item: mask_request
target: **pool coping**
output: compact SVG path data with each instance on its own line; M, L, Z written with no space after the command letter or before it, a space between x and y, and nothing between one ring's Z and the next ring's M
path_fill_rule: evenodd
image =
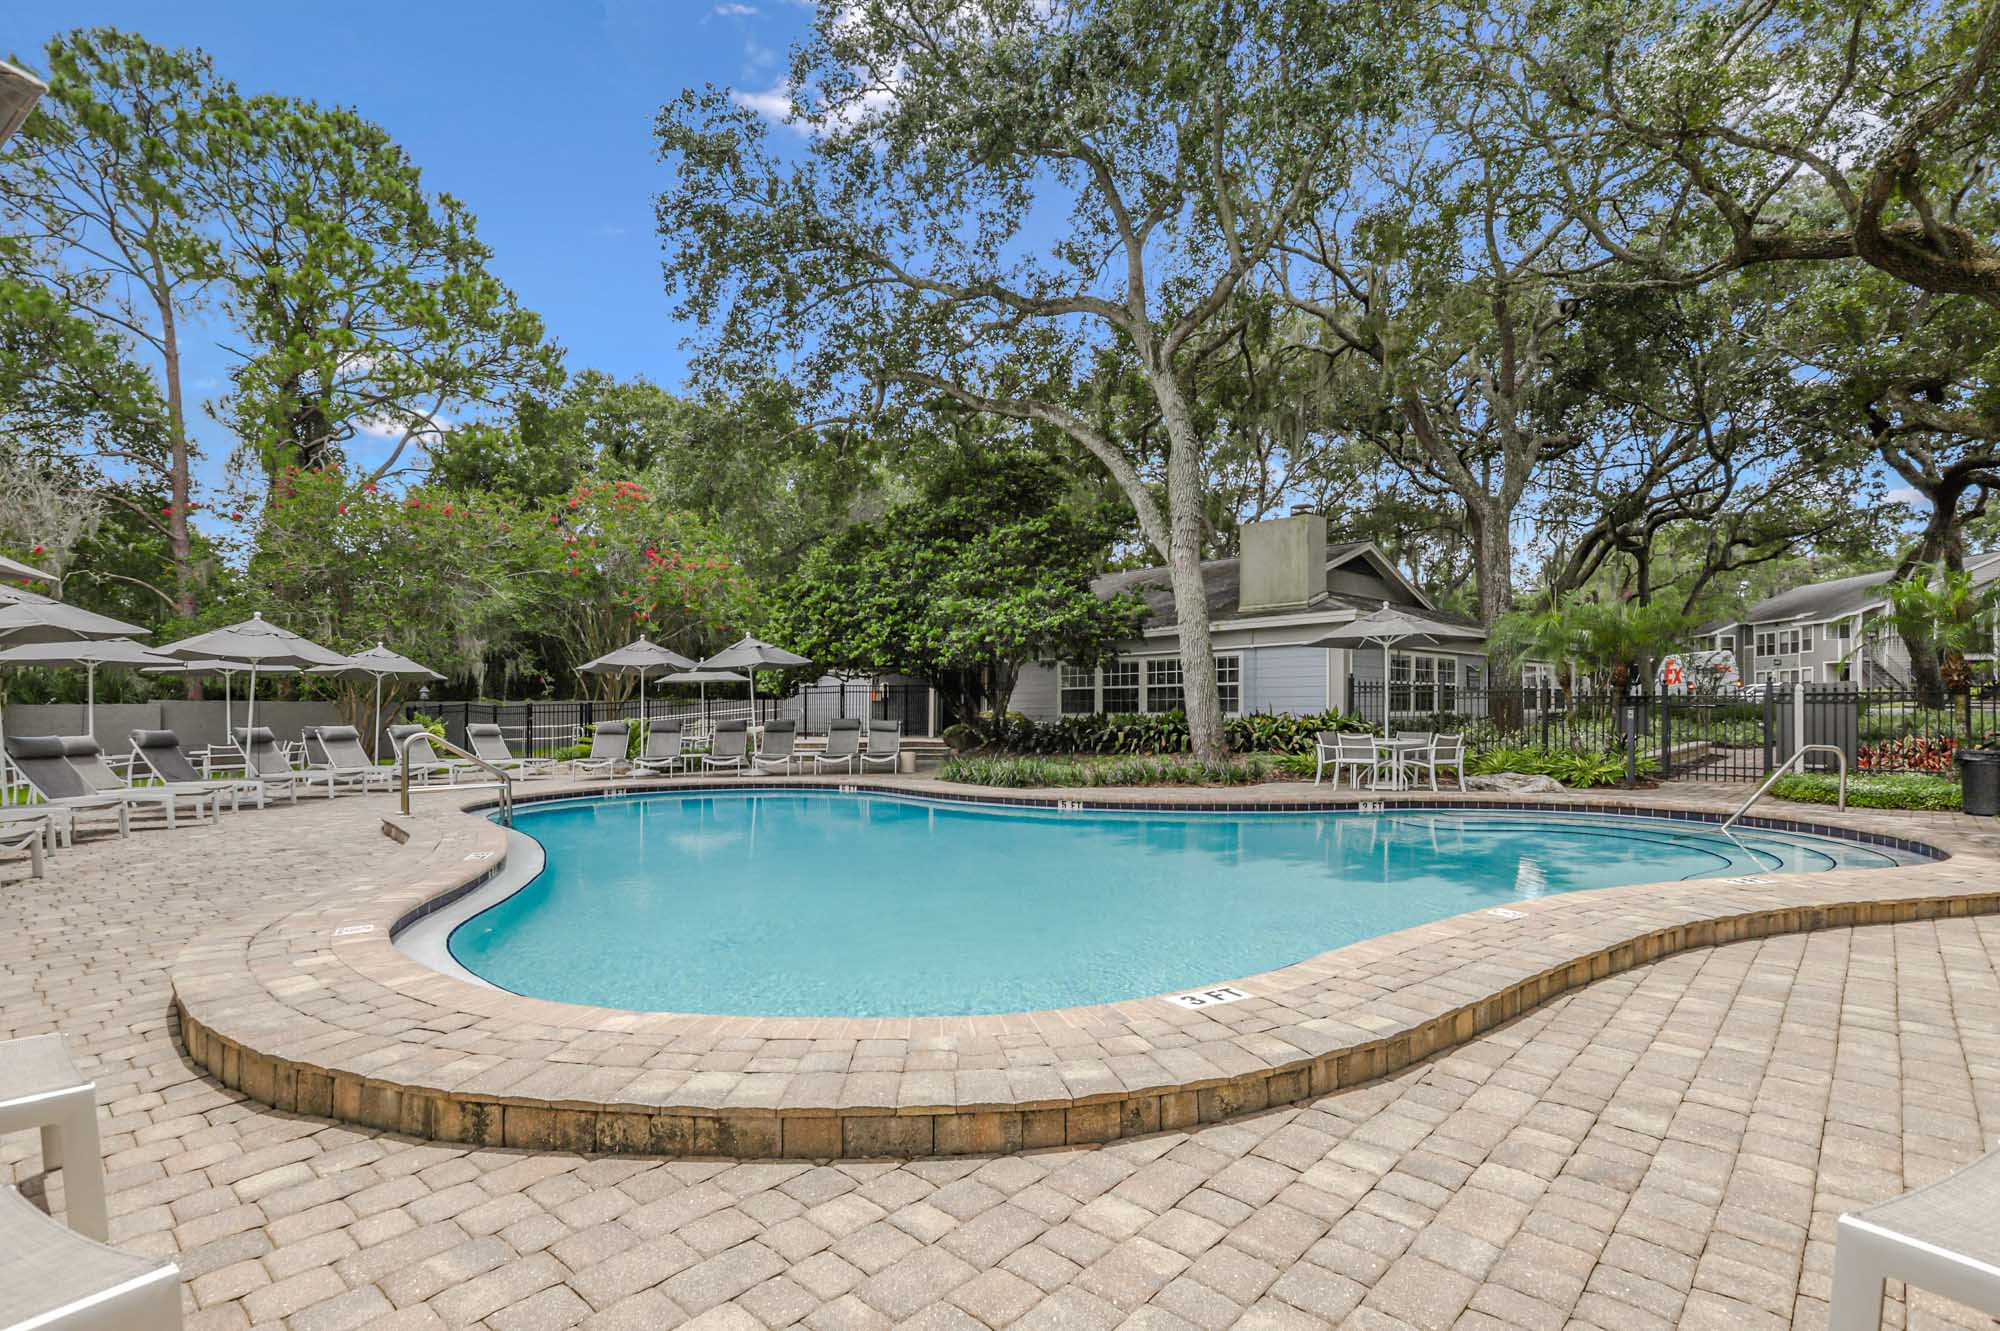
M410 852L392 881L373 882L220 926L185 951L171 970L175 1005L190 1057L232 1087L273 1106L446 1141L492 1146L676 1155L821 1158L987 1153L1093 1142L1224 1119L1375 1078L1466 1040L1576 986L1683 950L1778 933L2000 911L2000 841L1972 819L1854 813L1743 820L1754 827L1801 831L1950 856L1908 866L1608 888L1519 901L1381 936L1227 983L1253 997L1189 1011L1154 996L1086 1007L966 1018L789 1018L634 1012L553 1002L485 988L428 969L393 946L399 929L487 882L505 858L505 833L479 812L493 796L468 789L451 807L391 821ZM520 792L517 805L589 795L795 787L1063 809L1254 811L1498 809L1718 821L1727 807L1705 799L1506 798L1483 794L1332 796L1290 789L1253 799L1115 791L993 794L910 778L866 777L837 781L796 779L585 782Z

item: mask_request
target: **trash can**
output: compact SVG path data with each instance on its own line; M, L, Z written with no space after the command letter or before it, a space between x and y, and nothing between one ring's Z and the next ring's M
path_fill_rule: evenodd
M1964 812L1969 815L1990 817L2000 815L2000 751L1981 749L1965 749L1956 754L1962 776Z

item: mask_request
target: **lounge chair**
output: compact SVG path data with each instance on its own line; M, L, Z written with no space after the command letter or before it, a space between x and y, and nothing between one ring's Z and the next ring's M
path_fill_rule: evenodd
M259 808L264 806L268 790L266 784L252 777L236 778L205 778L181 745L176 732L169 730L133 730L127 734L131 747L130 763L139 765L164 784L179 787L199 787L231 795L233 809L240 807L240 797L244 792L253 795ZM296 802L296 787L288 782L285 790Z
M389 726L388 733L397 754L397 768L401 767L407 753L407 763L413 781L429 782L433 778L443 776L448 784L455 784L461 772L482 770L478 765L438 753L432 744L432 733L425 727L412 724Z
M900 760L902 732L900 723L876 720L870 723L865 750L859 755L863 772L874 766L884 767L891 772L897 771Z
M694 756L685 751L682 721L675 719L665 719L652 722L647 730L642 755L632 765L634 770L651 775L670 775L680 770L690 762Z
M252 728L237 727L233 732L235 742L245 755L247 775L270 786L288 786L295 792L301 787L324 785L328 799L334 798L335 786L331 771L327 769L294 770L271 729L259 726Z
M219 814L220 800L225 792L202 783L136 786L114 770L106 760L100 745L91 736L64 736L64 757L94 791L105 794L126 794L136 801L157 805L165 811L170 830L176 825L176 813L181 799L192 800L198 820Z
M710 750L702 756L702 768L744 771L748 755L748 722L741 719L719 721L716 725Z
M466 726L468 746L475 755L503 771L525 778L555 775L556 761L550 758L520 757L513 755L506 742L502 728L496 723L475 723Z
M862 722L857 718L838 718L829 723L824 749L810 756L816 773L836 768L852 773L860 757L859 750L862 732Z
M30 825L42 835L45 852L51 855L72 839L72 818L68 811L60 807L43 804L23 804L0 807L0 835L12 840L15 825Z
M64 756L64 740L58 736L7 736L4 744L5 752L30 789L50 807L66 810L72 821L77 817L90 814L109 814L115 816L121 838L129 835L131 801L121 796L95 792Z
M183 1327L178 1266L120 1251L66 1228L35 1207L10 1185L0 1185L0 1327L56 1331L177 1331Z
M587 756L571 760L571 775L582 773L614 777L621 767L627 766L631 731L629 721L621 719L595 723L592 732L591 747Z
M309 760L313 758L313 746L318 749L316 766L332 772L335 779L343 783L388 788L397 780L397 771L395 767L374 763L362 747L357 729L350 726L323 726L313 728L307 734Z
M71 1228L101 1241L108 1239L108 1215L94 1082L78 1072L60 1035L46 1034L0 1041L0 1134L33 1128L40 1130L44 1170L63 1169L67 1216ZM16 1324L0 1317L0 1327Z
M1875 1331L1880 1325L1885 1280L1895 1279L2000 1318L2000 1155L1997 1150L1934 1183L1860 1211L1839 1217L1827 1331Z
M758 771L790 774L799 763L795 751L797 732L797 721L790 719L777 719L766 723L763 730L762 743L758 753L751 756L751 763Z
M14 820L0 827L0 850L16 851L25 850L29 853L31 878L38 879L45 877L47 844L53 832L53 825L47 818L37 820Z

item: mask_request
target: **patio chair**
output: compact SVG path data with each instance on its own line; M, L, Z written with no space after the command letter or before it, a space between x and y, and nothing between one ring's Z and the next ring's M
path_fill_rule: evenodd
M399 772L406 752L409 771L413 782L428 783L438 777L443 777L447 784L455 784L461 772L481 770L476 765L438 753L431 742L432 734L425 726L411 724L400 724L388 727L387 732L397 754L396 766Z
M760 751L750 758L757 771L788 774L800 763L795 750L797 735L797 721L790 719L778 719L765 723Z
M94 1082L78 1073L60 1035L47 1034L0 1041L0 1134L36 1128L40 1130L44 1171L62 1168L69 1227L100 1241L108 1239L108 1218Z
M268 786L254 777L234 778L203 777L173 730L133 730L127 734L131 745L130 764L138 765L165 784L183 787L197 786L232 795L232 809L240 808L240 794L251 793L260 809L265 804ZM295 803L297 793L295 785L287 783L286 792Z
M1315 785L1319 784L1324 770L1330 767L1333 771L1332 784L1338 788L1342 774L1350 771L1353 788L1360 790L1364 773L1371 776L1377 763L1373 737L1342 732L1321 731L1317 734L1315 746Z
M388 788L397 780L397 768L375 763L362 747L357 728L349 726L320 726L307 731L309 762L314 758L313 749L318 748L317 760L313 765L330 771L336 780L343 783Z
M719 722L715 726L710 750L702 755L703 769L744 770L747 760L748 738L748 722L742 719L732 719Z
M179 804L182 799L192 800L198 821L219 815L221 792L202 786L134 786L106 762L100 745L91 736L66 736L62 738L65 758L92 789L102 794L123 796L135 802L158 806L164 811L169 829L176 827Z
M45 1331L179 1331L183 1326L179 1268L174 1264L123 1252L65 1227L34 1206L10 1185L0 1185L0 1326Z
M72 841L74 836L74 818L89 814L114 814L121 838L129 835L131 801L122 796L96 793L65 757L63 739L57 736L7 736L4 743L5 752L30 789L49 807L64 810L69 815Z
M254 728L238 727L232 731L236 743L245 755L247 775L271 786L289 786L295 793L299 788L323 785L330 800L336 793L332 773L327 769L294 769L285 755L283 748L271 728L259 726Z
M870 723L864 751L859 755L863 772L872 766L881 766L892 772L896 771L900 761L902 733L901 723L877 720Z
M862 722L857 718L840 718L829 722L824 749L810 756L816 774L836 767L852 773L859 761L862 732Z
M1938 1181L1856 1213L1842 1215L1838 1221L1834 1271L1827 1331L1875 1331L1881 1324L1884 1281L1893 1278L2000 1318L2000 1178L2000 1151L1995 1151Z
M555 774L556 762L553 758L516 757L507 745L502 727L496 723L477 723L466 725L468 746L475 755L504 771L523 778L550 776Z
M54 828L51 821L45 817L37 819L17 819L0 826L0 850L27 851L30 859L30 876L36 880L45 877L46 859Z
M1434 792L1439 791L1438 776L1440 769L1452 771L1460 791L1464 790L1465 741L1462 735L1438 735L1429 746L1403 756L1403 760L1412 773L1427 777L1430 789Z
M581 773L614 777L620 768L627 766L631 731L629 721L620 719L595 723L592 732L591 747L587 756L570 760L571 775Z
M679 719L663 719L651 723L647 731L641 756L632 765L634 770L651 775L670 775L681 770L693 757L685 751L683 724Z

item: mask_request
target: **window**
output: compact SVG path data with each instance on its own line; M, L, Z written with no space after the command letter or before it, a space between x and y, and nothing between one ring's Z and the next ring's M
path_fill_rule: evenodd
M1457 658L1443 657L1437 660L1438 700L1438 710L1442 712L1452 712L1457 710L1457 692L1456 688L1458 667Z
M1416 656L1412 660L1413 676L1412 706L1417 712L1426 713L1437 710L1434 683L1436 676L1436 659L1426 656Z
M1134 713L1140 710L1140 663L1136 660L1120 660L1107 665L1102 672L1103 682L1101 710L1106 713Z
M1809 654L1813 649L1813 633L1811 627L1807 626L1800 631L1799 651Z
M1412 664L1410 656L1404 653L1396 653L1391 655L1389 684L1390 708L1392 712L1407 712L1411 710L1411 678Z
M1455 710L1458 702L1459 663L1455 657L1392 652L1390 663L1390 707L1392 712L1421 714ZM1465 679L1468 687L1473 686L1477 677L1469 666Z
M1145 689L1144 710L1149 713L1162 713L1184 708L1185 703L1181 663L1178 658L1154 658L1145 661Z
M1852 635L1853 623L1848 620L1840 620L1833 628L1833 636L1840 641L1848 641Z
M1066 663L1060 667L1060 709L1063 715L1086 715L1096 711L1096 672L1094 668L1082 667Z
M1761 632L1756 635L1756 642L1755 651L1757 656L1768 656L1777 654L1776 639L1776 634L1769 632Z
M1241 658L1236 655L1218 655L1215 659L1215 668L1221 711L1226 715L1240 714L1241 708Z

